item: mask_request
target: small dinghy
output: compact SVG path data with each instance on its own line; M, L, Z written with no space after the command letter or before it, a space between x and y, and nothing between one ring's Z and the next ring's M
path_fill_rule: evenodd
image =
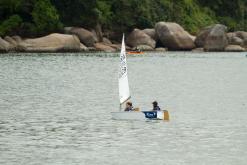
M144 52L140 51L130 51L126 53L130 55L133 54L144 54Z
M112 118L118 120L143 120L147 119L158 120L164 120L168 121L169 119L169 115L168 111L164 110L160 111L137 111L121 112L112 112Z
M129 87L127 71L127 68L126 51L124 39L124 35L123 34L121 50L120 55L120 59L119 78L119 91L120 107L120 111L118 112L112 112L112 118L118 120L141 120L145 119L160 120L169 120L169 115L168 111L164 110L158 111L140 111L139 108L137 108L133 111L122 111L122 105L128 101L131 97Z

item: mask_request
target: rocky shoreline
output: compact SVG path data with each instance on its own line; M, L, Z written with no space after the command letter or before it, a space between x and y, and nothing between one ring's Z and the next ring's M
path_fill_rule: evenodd
M242 52L247 51L247 32L241 31L227 33L227 26L219 24L212 25L204 28L195 36L191 35L186 31L179 24L170 22L158 22L153 29L146 29L142 30L138 29L134 29L131 33L126 36L127 49L130 50L139 49L143 51L197 51L204 52L202 51L215 52ZM104 37L101 39L96 35L95 31L91 31L78 27L64 27L64 34L58 33L54 33L38 38L29 39L24 39L19 36L6 36L3 38L0 37L0 53L17 52L47 52L51 53L60 52L88 52L92 51L115 52L119 51L121 47L120 42L112 41L108 38Z

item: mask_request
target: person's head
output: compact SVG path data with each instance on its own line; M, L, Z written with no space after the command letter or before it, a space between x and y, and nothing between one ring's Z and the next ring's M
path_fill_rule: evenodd
M132 107L132 103L131 102L127 102L126 105L128 107Z
M157 101L153 101L152 103L154 107L158 106L158 102Z

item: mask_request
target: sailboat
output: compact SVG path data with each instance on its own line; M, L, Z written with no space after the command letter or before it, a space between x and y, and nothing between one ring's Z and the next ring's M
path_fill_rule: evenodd
M123 35L121 48L120 57L120 62L118 79L119 89L119 97L120 105L119 112L112 112L112 117L113 119L122 120L140 120L145 119L164 120L169 120L169 114L167 110L157 111L140 111L139 108L137 108L132 111L122 111L122 105L126 103L131 97L129 88L128 75L127 62L126 55L126 51L124 39L124 35Z

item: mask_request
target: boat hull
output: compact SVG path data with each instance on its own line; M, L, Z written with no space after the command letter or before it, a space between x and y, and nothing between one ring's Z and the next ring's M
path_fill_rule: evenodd
M131 51L133 52L127 52L128 55L135 54L144 54L144 52L137 52Z
M112 112L112 118L116 120L143 120L147 119L154 120L164 120L168 121L169 119L169 115L168 111L164 110L165 111L138 111L122 112Z

